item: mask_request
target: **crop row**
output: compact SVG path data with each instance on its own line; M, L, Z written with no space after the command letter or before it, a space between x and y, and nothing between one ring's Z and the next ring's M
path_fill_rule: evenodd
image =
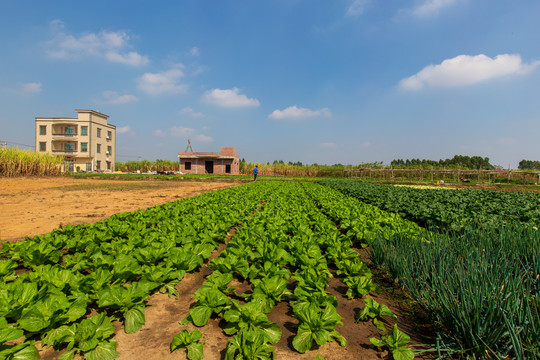
M348 181L323 181L326 185L362 200L399 213L434 229L438 229L438 233L424 232L418 239L401 231L391 236L377 236L369 241L372 258L375 263L388 271L395 281L407 288L415 299L441 327L437 342L439 349L460 356L530 359L540 357L540 233L537 229L539 196L534 194L528 194L470 190L438 191L359 183Z
M374 262L388 271L394 279L407 289L416 300L444 330L439 334L438 347L461 357L536 359L540 358L540 233L536 230L521 226L503 226L494 228L467 227L458 234L450 232L439 234L430 233L419 241L404 238L400 234L390 238L376 238L370 244Z
M319 183L342 192L365 203L373 205L383 210L395 213L420 225L432 229L450 228L455 230L462 229L467 225L500 226L504 224L521 223L534 227L540 227L540 196L533 193L522 193L467 189L456 191L434 191L430 189L420 189L408 187L398 187L390 185L363 183L347 180L323 180Z
M202 328L211 316L224 319L224 333L229 337L225 358L271 358L274 354L274 345L281 337L281 326L269 321L267 316L278 302L287 301L297 322L292 347L301 354L335 339L345 347L347 339L336 330L343 320L336 310L337 300L328 290L329 277L336 276L346 286L348 299L359 299L374 289L370 270L360 260L355 247L370 245L376 261L389 270L448 331L453 340L469 336L475 343L462 342L464 355L475 345L499 343L505 346L476 347L472 354L487 353L503 356L518 354L518 343L523 354L534 354L538 327L538 251L525 241L516 241L512 252L505 245L515 233L507 232L492 250L478 243L477 253L471 254L475 247L464 239L465 225L485 218L468 219L467 212L460 212L460 233L455 237L451 234L435 235L409 221L325 186L310 183L264 181L222 190L140 211L120 214L94 224L64 227L42 236L3 246L0 253L0 358L40 359L34 343L64 349L62 360L81 355L88 359L113 359L117 357L112 320L122 321L126 333L136 332L144 325L146 301L149 295L158 291L174 296L185 274L196 270L206 262L213 271L196 294L186 321ZM370 339L375 346L388 348L396 358L410 358L414 355L407 345L408 337L395 326L380 339ZM190 360L204 356L199 329L193 332L183 330L172 340L171 349L187 348ZM387 330L381 320L395 317L388 309L366 298L358 320L371 320L382 332ZM483 273L469 279L475 267L486 272L498 271L506 275L485 282ZM230 229L239 226L217 259L208 260L221 242L225 242ZM231 285L234 279L247 282L252 290L239 294ZM495 255L506 251L505 256L515 261L498 267ZM538 245L538 235L529 228L525 239ZM460 193L454 204L472 203L459 191L435 193ZM504 310L505 317L490 316L487 322L484 314L496 314ZM496 214L490 221L499 221L502 215ZM498 329L496 334L489 333L486 329ZM490 303L488 310L480 305ZM441 266L441 258L448 266Z
M363 214L365 218L345 235L336 227L336 223L322 212L316 198L325 196L321 192L333 192L334 197L324 204L330 208L349 199L338 192L313 184L283 183L266 201L264 207L238 229L218 258L208 263L214 271L195 295L196 303L183 323L191 322L197 326L205 326L211 316L222 318L226 324L223 329L225 334L234 336L228 340L225 359L248 358L270 359L274 354L273 346L281 337L281 330L278 325L269 321L267 316L278 302L287 301L297 322L297 331L292 342L293 348L302 354L333 339L345 346L347 341L335 328L342 323L342 318L337 312L337 299L327 291L329 277L333 276L328 266L336 268L336 273L348 289L346 295L350 299L359 298L375 289L370 270L360 261L351 239L363 241L364 236L373 237L376 233L387 234L393 221L408 223L420 232L418 226L372 207L351 199L357 215ZM406 347L409 338L395 327L382 339L372 339L373 344L382 347L392 344L391 350L395 357L412 358L414 353ZM189 359L198 359L202 357L199 333L183 330L173 341L172 348L187 348ZM385 316L395 317L388 309L371 300L366 302L361 320L372 319L381 330L387 330L378 317ZM233 279L250 283L251 291L238 294L230 284Z
M114 331L111 320L122 320L127 333L137 332L145 323L145 301L151 293L158 291L176 295L175 287L186 273L195 269L208 259L218 243L224 241L229 229L248 218L272 190L272 186L253 185L249 187L232 188L140 211L115 215L108 219L94 224L64 227L48 234L12 244L4 243L0 255L0 358L40 359L34 344L40 340L43 346L67 347L61 359L71 359L77 353L88 359L113 359L117 357L116 344L109 340ZM27 340L14 345L5 345L8 341L23 338ZM113 314L111 319L106 312Z

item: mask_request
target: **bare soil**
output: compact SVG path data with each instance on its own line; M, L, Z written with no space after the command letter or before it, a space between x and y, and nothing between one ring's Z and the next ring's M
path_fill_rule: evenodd
M157 205L206 192L239 184L234 182L145 181L80 180L69 178L44 178L0 179L0 241L17 241L25 237L47 233L62 224L76 224L93 222L109 217L115 213L132 211ZM195 330L193 325L179 325L194 304L194 294L211 272L206 263L198 271L187 274L177 287L180 296L171 298L164 294L154 294L148 300L146 311L146 323L141 330L133 334L126 334L118 321L115 338L121 360L137 360L186 359L185 349L170 353L169 348L172 337L182 329ZM305 354L300 354L292 348L296 322L287 301L279 303L268 316L270 321L278 323L282 330L281 340L275 345L276 359L313 359L318 353L327 360L366 359L393 359L387 351L382 351L371 346L369 338L374 336L380 338L383 333L370 322L356 323L354 319L365 303L362 299L349 300L345 297L346 287L336 278L331 278L328 291L338 298L338 312L343 318L343 325L336 328L347 339L347 347L342 347L336 342L330 342ZM381 291L372 293L367 296L389 307L398 317L398 326L410 336L412 344L426 344L431 334L431 328L427 320L420 318L414 309L409 306L410 301L404 293L394 288L391 292L383 290L393 285L388 280L386 284L381 284ZM223 323L218 319L211 318L206 326L199 328L203 334L205 359L215 360L224 358L228 337L222 331ZM61 353L51 348L39 349L42 360L57 359ZM238 292L251 291L249 284L235 282ZM369 257L360 249L361 260L369 264ZM216 258L226 245L222 244L211 256ZM385 318L387 329L391 328L394 320ZM416 358L430 358L425 355Z
M107 218L117 213L133 211L197 195L205 192L237 185L239 182L222 181L218 182L180 180L182 181L150 181L73 179L68 177L58 177L56 178L0 178L0 242L7 241L16 241L22 239L26 236L33 236L48 233L61 225L91 223Z

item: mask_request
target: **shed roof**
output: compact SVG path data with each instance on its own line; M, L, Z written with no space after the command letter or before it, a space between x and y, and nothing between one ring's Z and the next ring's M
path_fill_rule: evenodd
M239 158L236 152L234 147L222 147L220 152L178 152L178 157L181 158L195 159L198 158L206 158L229 159L234 159Z

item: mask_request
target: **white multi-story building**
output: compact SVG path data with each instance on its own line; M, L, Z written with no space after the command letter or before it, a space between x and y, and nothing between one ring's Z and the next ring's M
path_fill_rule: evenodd
M78 118L53 118L35 117L35 147L37 152L45 152L63 156L71 171L115 171L116 141L116 126L107 123L108 116L92 110L75 110L78 114Z

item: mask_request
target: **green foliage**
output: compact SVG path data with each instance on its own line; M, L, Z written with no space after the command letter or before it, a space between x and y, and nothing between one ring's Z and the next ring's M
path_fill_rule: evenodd
M203 334L197 329L193 331L189 331L184 329L174 336L170 346L170 353L178 349L187 349L187 358L191 360L199 360L203 358L203 347L204 343L199 342Z
M524 160L523 160L519 162L518 169L521 170L540 170L540 161Z
M26 342L15 345L6 345L5 343L9 341L16 340L22 337L25 331L16 328L8 323L4 317L0 317L0 358L10 360L39 360L40 358L39 354L33 342Z
M375 290L376 288L375 284L372 283L371 274L368 276L349 276L344 279L343 283L348 286L348 291L347 289L346 295L350 300L357 297L361 297L362 295L366 295Z
M183 324L191 321L197 326L204 326L213 314L222 315L224 311L230 307L230 300L224 293L217 289L206 287L198 289L195 295L197 302L193 308L191 308L189 313L185 320L180 323Z
M229 229L250 216L277 184L250 184L250 187L226 189L136 212L118 214L97 223L62 227L46 234L14 243L4 243L0 251L0 319L5 319L6 330L0 326L0 331L7 340L16 335L43 341L60 349L66 348L61 359L72 358L77 352L90 359L115 357L115 345L102 338L92 350L85 343L97 343L89 338L83 341L87 328L92 327L84 317L89 307L113 314L123 320L126 333L136 332L144 325L146 300L151 293L159 291L177 294L175 287L186 273L195 269L208 259L218 243L226 238ZM14 346L0 345L1 358L31 358L38 353L31 340ZM214 277L214 286L225 291L232 291L226 284L232 280Z
M396 325L395 323L392 329L387 335L384 335L381 339L371 338L370 337L370 341L374 346L382 348L385 347L389 349L392 354L394 360L412 360L414 357L414 352L406 346L410 341L410 337L398 329L397 323Z
M117 310L121 312L124 318L125 333L133 333L138 331L144 325L145 321L144 311L145 307L144 302L148 296L148 289L140 283L134 283L130 286L112 286L114 287L107 286L98 294L98 306Z
M223 331L228 335L233 335L242 331L260 333L266 343L270 343L272 344L278 342L281 337L281 328L275 323L270 322L265 314L261 309L264 304L263 298L256 298L244 305L240 305L238 302L233 300L231 308L224 313L224 319L228 322Z
M455 155L452 159L438 160L440 161L421 159L409 159L405 160L401 159L392 160L390 164L393 168L428 168L432 167L436 169L440 169L444 168L449 169L454 169L458 168L463 169L482 169L489 170L494 169L494 166L489 163L489 158L483 158L479 156L467 156Z
M97 359L110 360L115 359L120 355L116 350L116 343L107 341L114 333L115 329L110 320L105 314L98 314L83 320L70 326L64 325L49 332L43 340L43 344L47 346L51 346L63 344L67 344L65 352L60 356L59 360L70 360L77 354L81 354L87 359Z
M225 360L247 359L268 360L275 358L275 352L273 347L265 341L263 336L260 332L242 331L227 342Z
M361 310L356 318L356 321L365 321L369 319L373 319L373 324L379 329L386 332L386 328L380 320L381 316L387 316L397 320L397 316L391 312L391 311L385 304L380 304L374 300L366 297L365 302L365 306Z
M444 325L446 334L440 334L439 346L467 356L480 358L488 354L494 357L516 356L523 352L525 358L536 358L540 353L540 231L517 225L494 228L466 228L460 233L449 232L415 240L407 240L400 236L390 239L376 239L371 246L373 260L388 271L394 279L407 288L416 301L429 312L436 322Z
M341 346L346 346L346 339L334 328L338 325L343 325L342 318L337 312L335 307L330 304L326 304L324 310L315 305L300 309L295 315L299 321L299 325L297 334L293 340L293 346L298 352L303 353L311 349L313 342L320 346L329 341L337 340Z
M138 170L142 172L153 171L178 171L179 167L178 161L164 160L157 159L156 161L143 160L135 161L116 162L116 169L123 172L134 172Z
M287 289L288 281L282 278L278 275L273 277L264 277L260 279L256 279L252 281L254 288L253 293L247 298L258 299L260 303L259 304L262 308L264 313L269 313L278 301L279 303L284 296L292 295Z
M361 183L347 180L325 180L320 183L366 203L376 206L383 210L395 213L404 218L408 219L433 230L449 228L455 230L459 230L469 225L481 225L489 228L518 222L527 224L531 226L540 226L540 197L533 193L514 193L510 192L466 189L455 191L434 191L430 189L419 189L408 187L400 187L389 185ZM354 231L354 219L346 228L352 227ZM386 228L392 228L393 224L386 224Z

